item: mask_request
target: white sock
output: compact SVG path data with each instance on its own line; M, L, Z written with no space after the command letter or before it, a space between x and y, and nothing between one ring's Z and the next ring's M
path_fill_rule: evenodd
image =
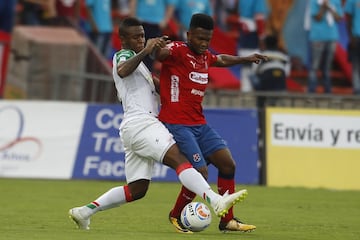
M210 186L203 177L200 173L193 168L188 168L180 172L178 176L181 183L188 189L195 193L199 196L205 200L212 206L216 203L217 203L221 196L213 191Z
M115 187L109 190L103 194L101 196L91 203L85 206L81 209L81 214L85 217L89 217L94 214L98 211L106 210L112 208L118 207L126 202L125 194L123 185L119 187Z

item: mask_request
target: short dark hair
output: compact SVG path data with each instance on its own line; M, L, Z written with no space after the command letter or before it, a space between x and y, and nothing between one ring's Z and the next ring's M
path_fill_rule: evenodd
M208 30L213 30L214 28L214 22L211 16L205 14L199 13L198 14L194 14L191 19L189 28L192 29L198 28L202 28Z
M269 35L265 37L264 42L267 49L277 49L278 47L278 37L274 35Z
M119 35L119 36L123 36L127 34L127 29L128 27L137 26L142 26L142 22L136 18L132 17L127 17L129 18L125 18L120 22L118 31Z

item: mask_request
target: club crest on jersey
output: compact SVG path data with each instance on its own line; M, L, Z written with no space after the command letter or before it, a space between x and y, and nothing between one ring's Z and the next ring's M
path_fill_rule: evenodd
M201 84L207 84L208 82L208 73L191 72L189 74L189 79L194 82Z
M199 162L201 159L201 157L199 153L195 153L193 156L193 161L195 162Z

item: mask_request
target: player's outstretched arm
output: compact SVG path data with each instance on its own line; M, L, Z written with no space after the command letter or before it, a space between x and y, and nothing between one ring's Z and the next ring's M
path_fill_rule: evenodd
M217 55L217 60L213 66L220 67L227 67L239 64L251 63L255 63L258 64L262 61L267 61L268 59L268 57L267 56L255 53L255 54L250 55L245 57L229 55L227 54L221 54Z

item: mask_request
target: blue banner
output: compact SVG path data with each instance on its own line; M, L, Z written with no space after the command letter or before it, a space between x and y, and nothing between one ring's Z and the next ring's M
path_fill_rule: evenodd
M124 155L123 146L119 137L118 128L123 118L123 113L120 105L95 105L89 104L87 108L86 114L74 168L73 174L73 178L106 179L125 179L124 164Z
M123 112L121 106L117 105L95 105L89 104L87 109L73 173L73 178L86 179L125 180L124 163L124 153L123 146L119 137L118 127L123 119ZM257 114L255 110L230 110L206 109L205 114L210 125L215 128L226 141L237 164L236 179L236 183L247 184L259 184L259 174L257 164L258 159L257 142ZM153 175L153 180L164 181L178 181L175 171L161 164L156 164ZM217 171L213 166L209 166L209 183L216 183L217 179Z
M206 109L205 112L208 124L214 128L227 143L229 148L236 163L236 175L235 177L236 183L243 184L259 184L259 176L258 161L259 157L258 152L258 138L257 134L258 124L258 117L256 109ZM209 175L209 182L213 182L216 183L217 179L217 170L211 165Z

